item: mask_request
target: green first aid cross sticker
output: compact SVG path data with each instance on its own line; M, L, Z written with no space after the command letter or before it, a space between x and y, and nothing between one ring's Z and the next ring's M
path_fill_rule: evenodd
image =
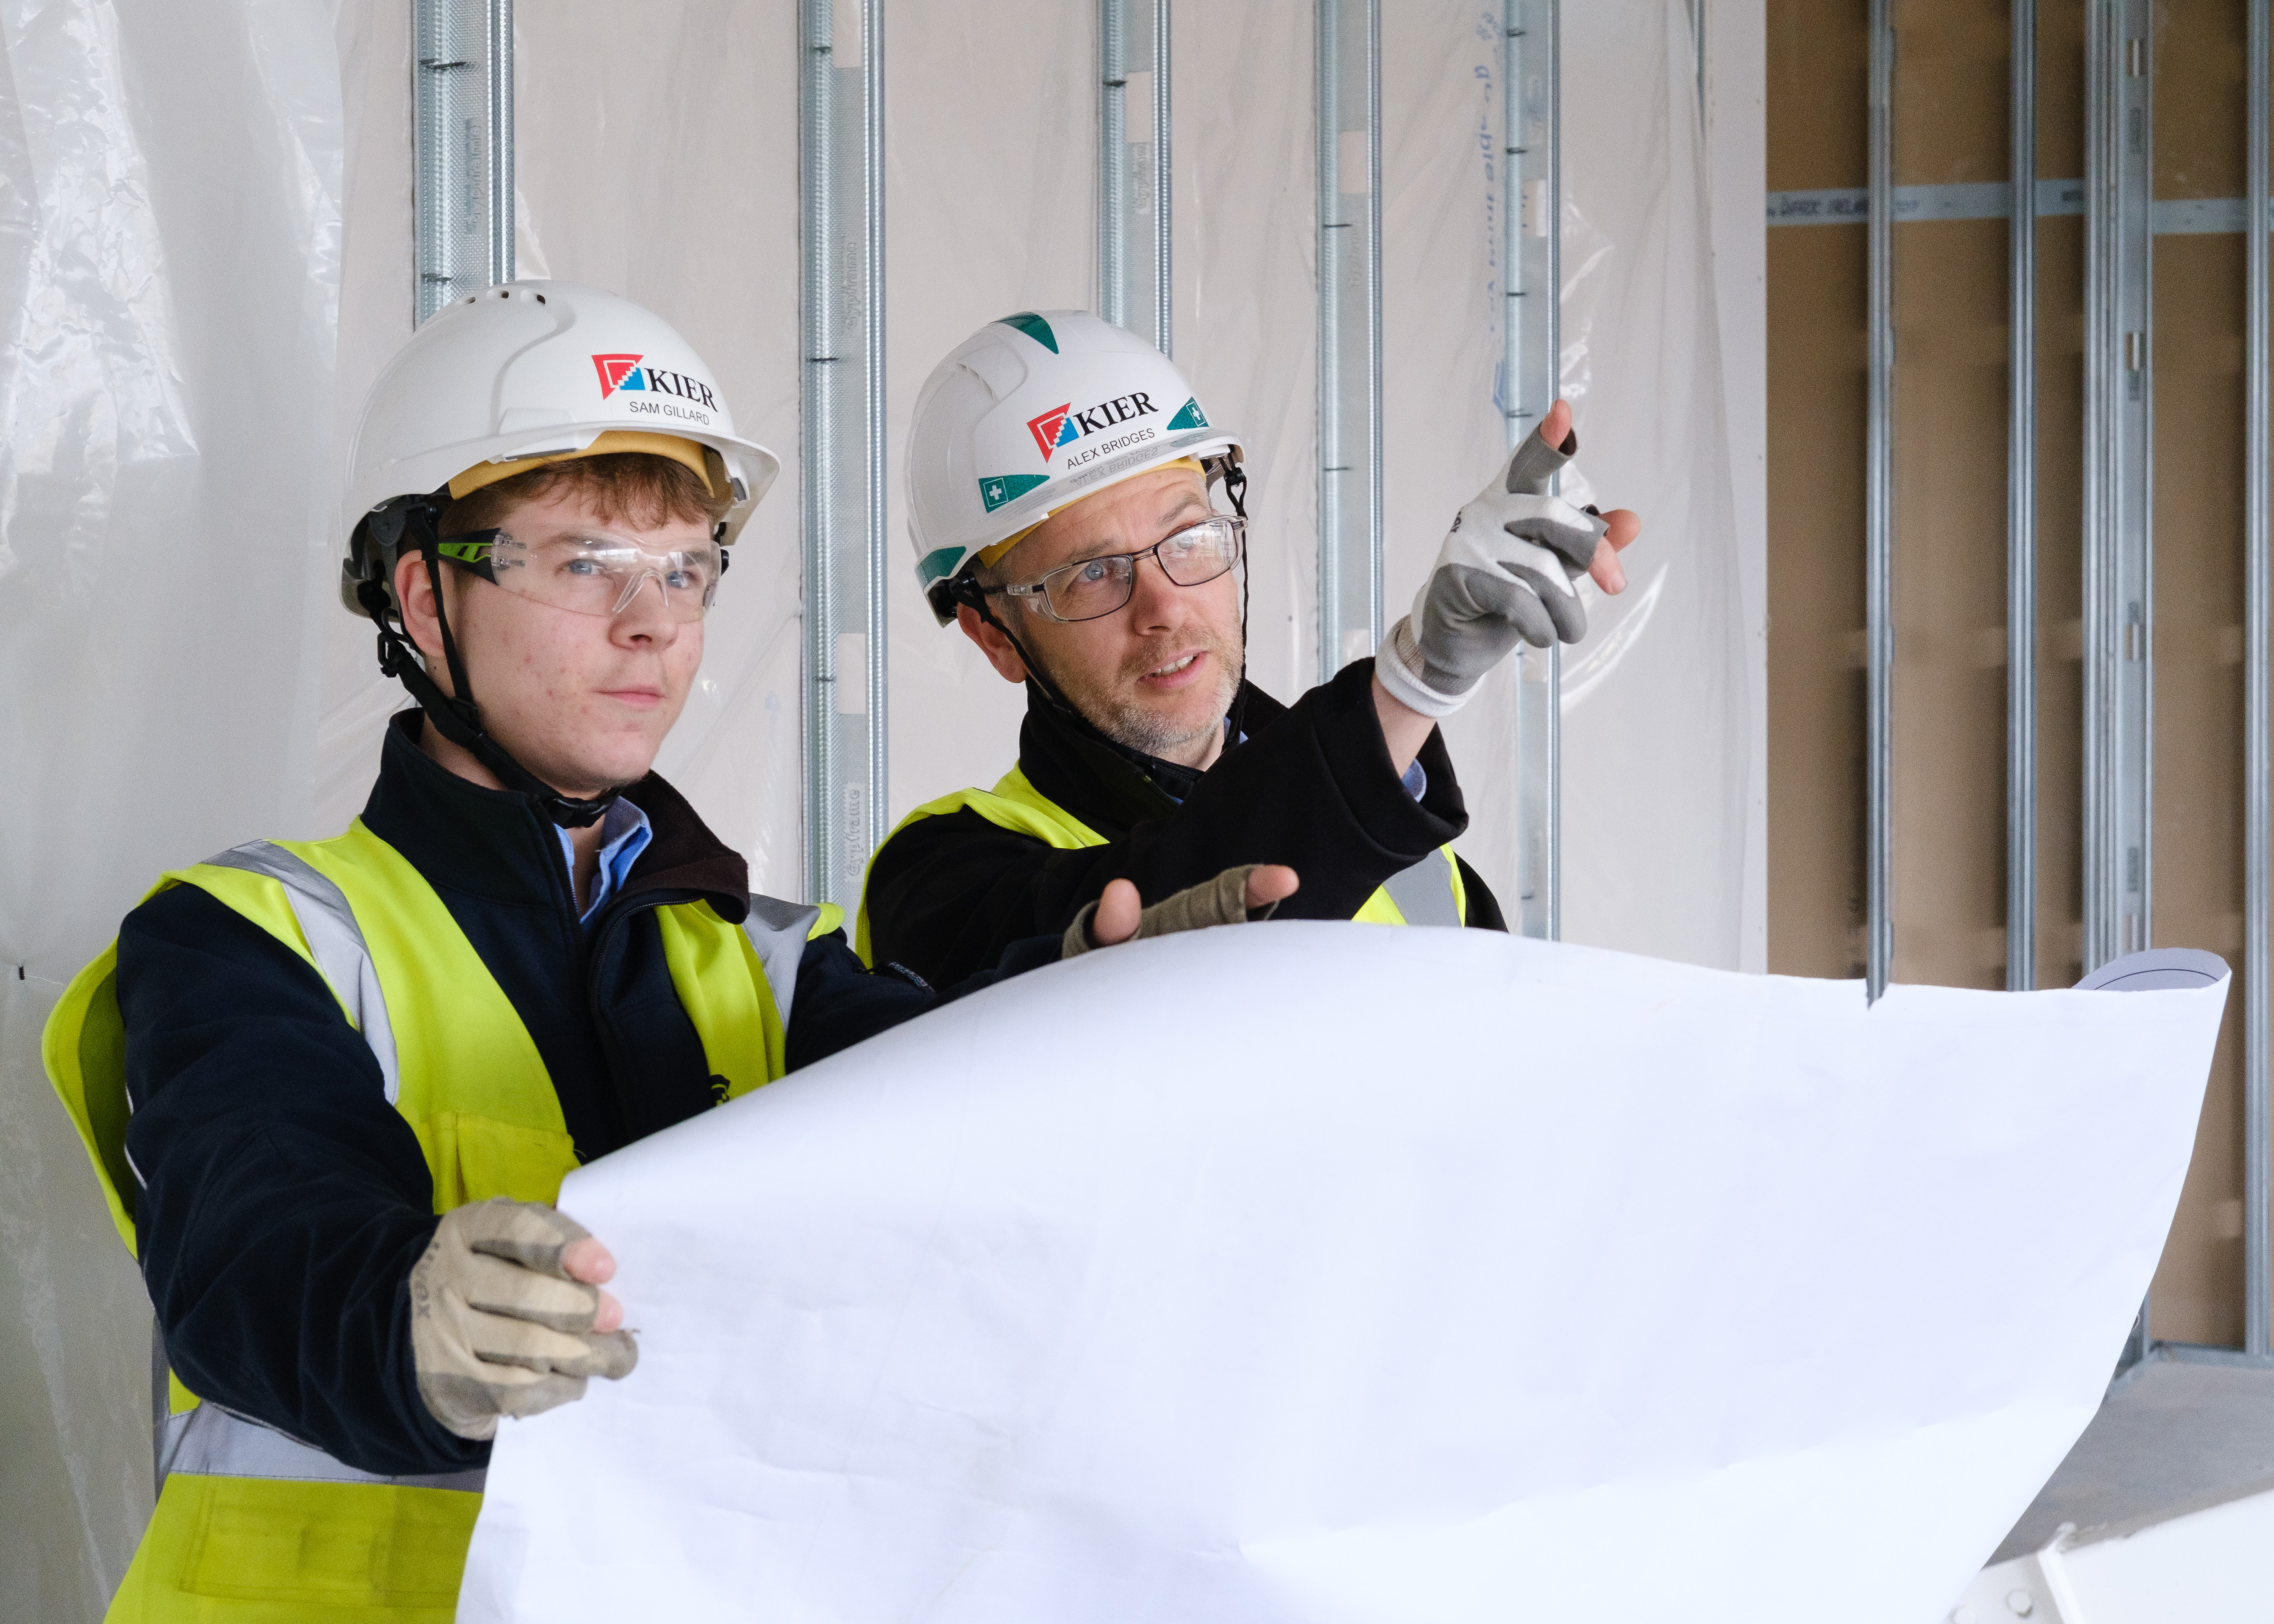
M990 513L1049 482L1050 476L1046 474L1014 474L983 477L977 481L984 511Z

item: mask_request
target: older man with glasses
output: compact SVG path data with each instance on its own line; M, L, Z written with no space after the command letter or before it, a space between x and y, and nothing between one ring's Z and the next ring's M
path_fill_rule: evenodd
M1577 447L1561 402L1457 522L1413 606L1377 651L1284 707L1246 680L1245 482L1239 436L1210 420L1177 367L1139 337L1081 312L1025 312L988 324L941 362L917 400L908 450L911 523L921 584L942 625L956 621L1004 678L1028 690L1018 761L991 790L965 789L915 808L873 858L856 934L862 956L948 985L995 963L1013 942L1061 930L1076 949L1095 931L1117 940L1138 901L1116 879L1156 899L1247 864L1284 865L1246 876L1247 907L1286 917L1506 929L1483 879L1449 849L1468 814L1437 726L1519 642L1577 641L1585 628L1576 578L1587 572L1613 593L1625 583L1615 555L1640 530L1633 514L1583 512L1547 493L1550 477Z

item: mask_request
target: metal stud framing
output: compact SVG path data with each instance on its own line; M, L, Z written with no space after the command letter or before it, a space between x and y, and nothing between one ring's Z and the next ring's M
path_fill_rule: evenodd
M2270 95L2269 0L2250 0L2248 8L2248 186L2247 311L2245 630L2245 909L2244 913L2245 1352L2260 1360L2270 1357L2270 1098L2268 921L2270 846L2269 675L2270 514L2269 445L2270 350L2268 274Z
M2152 197L2148 0L2090 0L2087 10L2085 234L2084 467L2082 559L2082 882L2083 966L2087 970L2150 944L2151 924L2152 690L2151 686L2151 335ZM2123 1357L2127 1365L2147 1356L2153 1345L2150 1305L2144 1299Z
M2010 159L2013 198L2009 233L2009 377L2007 626L2007 986L2025 991L2035 985L2037 802L2036 726L2037 524L2036 320L2037 312L2036 0L2011 0Z
M1103 319L1144 335L1166 355L1172 352L1173 286L1171 93L1171 0L1098 0L1098 312Z
M2083 844L2084 966L2088 970L2151 942L2152 632L2151 440L2152 387L2150 54L2148 0L2095 0L2088 12L2085 422Z
M1380 85L1380 0L1317 0L1318 347L1319 665L1321 680L1375 648L1382 632L1382 508Z
M1892 97L1896 56L1888 0L1871 0L1869 11L1869 186L1770 194L1772 226L1868 222L1866 478L1866 977L1873 998L1892 975L1894 431L1893 227L1898 221L2009 218L2007 987L2024 991L2036 984L2037 770L2037 219L2050 214L2085 215L2082 535L2082 968L2153 945L2153 239L2157 236L2242 231L2247 254L2243 651L2244 717L2243 1184L2244 1347L2156 1342L2144 1300L2120 1362L2120 1372L2147 1358L2274 1369L2274 981L2269 943L2274 880L2274 385L2273 196L2274 0L2248 0L2247 198L2153 199L2152 13L2150 0L2087 0L2084 181L2037 177L2037 4L2013 0L2009 181L1894 187L1892 171Z
M1885 990L1893 969L1893 930L1891 894L1894 635L1892 619L1894 336L1892 313L1892 116L1895 43L1886 0L1870 0L1868 289L1869 352L1865 485L1866 756L1866 974L1868 996L1875 1000Z
M834 39L834 0L800 0L800 82L802 513L805 625L804 659L805 845L807 898L849 905L856 898L868 857L885 832L886 787L885 587L885 447L884 435L882 0L860 0L858 39Z
M1497 393L1510 449L1534 431L1560 393L1560 322L1559 9L1556 0L1507 0L1502 38L1503 160L1501 192L1503 351ZM1560 934L1560 650L1525 650L1517 665L1516 748L1518 831L1518 929L1524 935L1551 939Z
M413 21L415 258L414 313L419 323L452 301L515 277L513 0L414 0Z

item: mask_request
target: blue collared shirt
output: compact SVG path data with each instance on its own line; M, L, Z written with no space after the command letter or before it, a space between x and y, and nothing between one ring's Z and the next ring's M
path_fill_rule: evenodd
M624 882L636 861L652 839L652 827L644 811L621 796L612 802L600 824L602 842L591 899L580 915L580 922L589 924ZM555 827L571 878L572 894L576 863L574 846L569 830Z

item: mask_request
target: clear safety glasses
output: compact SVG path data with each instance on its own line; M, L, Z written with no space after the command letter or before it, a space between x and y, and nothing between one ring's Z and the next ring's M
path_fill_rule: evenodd
M1012 597L1040 599L1039 608L1054 620L1074 622L1101 618L1120 610L1133 598L1138 561L1150 555L1172 583L1186 587L1198 586L1224 575L1239 563L1244 548L1245 518L1219 515L1182 530L1139 552L1081 560L1050 570L1035 582L987 590Z
M656 551L609 531L580 531L525 542L501 530L466 533L441 541L440 553L511 592L559 609L605 618L614 617L631 606L648 583L652 582L667 613L678 621L700 620L713 602L725 564L724 549L711 540L689 548Z

